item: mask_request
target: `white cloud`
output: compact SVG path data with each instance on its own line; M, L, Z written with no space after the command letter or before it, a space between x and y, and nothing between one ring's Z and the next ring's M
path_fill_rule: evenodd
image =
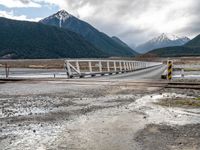
M159 34L164 32L177 34L181 36L185 35L187 36L191 36L191 34L181 31L191 25L194 15L198 16L198 13L192 13L193 9L198 6L198 0L183 0L185 1L177 0L57 0L59 1L51 0L42 0L50 3L57 4L60 8L64 8L71 13L90 23L102 31L107 33L111 36L115 34L130 44L137 43L141 43Z
M26 7L41 7L41 5L30 0L0 0L0 5L2 5L9 8Z
M4 11L0 11L0 17L3 17L15 20L22 20L27 21L31 21L35 22L41 20L41 18L29 18L25 15L21 15L17 16L14 15L13 11L8 12Z
M65 8L66 8L66 1L64 0L32 0L37 3L41 3L42 2L47 3L51 5L56 5L60 7L58 8L62 8L60 9Z
M91 13L92 15L95 11L95 8L88 3L84 5L84 6L77 9L78 14L80 18L86 18L91 16Z

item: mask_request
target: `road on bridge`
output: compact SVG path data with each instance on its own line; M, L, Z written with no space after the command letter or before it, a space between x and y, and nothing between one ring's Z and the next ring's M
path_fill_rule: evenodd
M131 79L132 80L138 80L155 79L153 80L157 79L157 80L161 79L161 76L164 71L165 71L166 67L165 65L159 65L161 66L157 66L145 69L139 70L137 70L133 72L122 74L115 75L109 76L97 77L97 78L102 79L113 80L111 79L127 80Z

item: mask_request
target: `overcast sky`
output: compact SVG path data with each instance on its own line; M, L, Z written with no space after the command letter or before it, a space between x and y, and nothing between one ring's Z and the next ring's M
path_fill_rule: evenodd
M42 18L46 17L56 12L61 9L64 9L73 15L83 20L88 22L101 31L106 33L111 36L117 36L127 43L132 46L142 43L162 33L171 33L175 34L179 36L187 36L192 38L200 33L200 0L0 0L0 16L14 19L23 20L37 21Z

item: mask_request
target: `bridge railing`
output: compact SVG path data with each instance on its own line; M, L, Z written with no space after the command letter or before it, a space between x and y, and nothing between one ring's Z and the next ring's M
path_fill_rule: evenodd
M67 74L69 78L78 77L83 78L81 77L90 76L102 75L110 74L108 75L123 73L135 71L135 70L147 68L163 64L159 62L150 62L138 61L120 60L101 60L95 59L97 60L72 60L68 59L70 60L65 60L65 67Z

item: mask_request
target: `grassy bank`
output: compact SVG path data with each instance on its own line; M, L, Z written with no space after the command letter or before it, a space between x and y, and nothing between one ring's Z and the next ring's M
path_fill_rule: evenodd
M177 107L192 108L200 108L200 97L192 99L166 99L156 103L157 104L162 105L160 106L173 107Z

